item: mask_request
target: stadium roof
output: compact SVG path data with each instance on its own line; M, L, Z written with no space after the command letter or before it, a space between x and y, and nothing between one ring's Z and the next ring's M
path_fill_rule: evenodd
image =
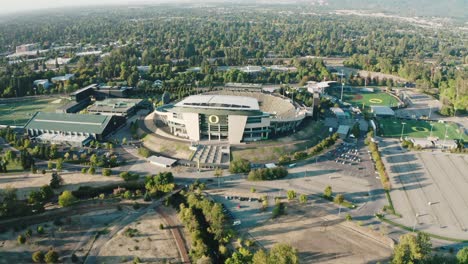
M24 128L27 129L50 130L52 131L71 132L83 133L96 134L102 134L104 130L109 123L112 117L104 115L93 115L75 114L55 113L51 113L37 112L27 123Z
M218 95L193 95L195 96L190 96L175 105L177 107L200 108L222 109L229 110L260 110L258 101L255 98L242 96Z

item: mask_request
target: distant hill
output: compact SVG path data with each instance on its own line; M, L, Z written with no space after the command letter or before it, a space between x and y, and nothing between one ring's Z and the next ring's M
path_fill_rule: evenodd
M379 11L408 16L427 16L448 17L468 20L468 0L325 0L329 5L329 7L337 9L351 9Z

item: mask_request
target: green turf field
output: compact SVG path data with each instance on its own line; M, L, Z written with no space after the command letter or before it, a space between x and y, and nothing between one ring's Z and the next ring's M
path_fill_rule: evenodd
M395 98L387 93L376 90L375 92L360 92L361 87L356 87L351 90L345 88L343 95L343 101L351 104L355 106L360 106L358 107L362 108L363 104L366 108L372 105L387 106L397 106L399 101ZM339 99L341 96L341 88L335 87L337 88L330 89L329 93Z
M54 112L59 107L69 102L68 100L55 98L42 98L38 99L26 98L25 99L18 101L15 99L7 100L9 99L0 101L0 125L14 125L18 126L23 125L29 120L34 113L38 111L47 112Z
M458 128L456 124L450 123L445 123L431 122L419 120L403 120L388 118L382 118L378 120L380 128L380 131L382 131L384 137L401 137L402 127L403 127L402 123L406 123L404 127L403 135L414 138L427 138L431 133L431 123L433 124L432 133L432 137L438 137L439 139L443 139L445 134L446 129L446 125L448 126L447 131L447 139L459 139L461 135ZM468 136L465 133L462 137L466 142L468 140Z

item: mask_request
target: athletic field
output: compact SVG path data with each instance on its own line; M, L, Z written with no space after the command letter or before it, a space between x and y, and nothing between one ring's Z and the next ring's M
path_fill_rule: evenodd
M386 106L393 107L398 105L398 100L392 96L382 91L382 92L377 89L373 92L361 92L362 87L357 87L353 88L345 88L343 94L343 101L351 104L355 106L363 107L367 108L372 105ZM341 95L341 87L336 87L332 89L329 89L329 93L336 98L340 99Z
M447 124L447 139L459 139L462 135L462 137L466 142L468 140L468 136L466 134L460 135L464 131L459 132L458 126L452 123L444 123L432 122L420 120L404 120L389 118L380 118L378 121L379 125L384 137L395 137L399 138L401 136L403 124L401 123L405 123L403 133L404 136L415 138L426 138L431 135L431 124L433 125L432 132L432 137L437 137L442 140L444 137Z
M0 101L0 125L5 125L20 126L25 124L31 118L34 113L38 111L47 112L54 112L59 107L69 102L69 101L65 99L53 98L23 98L19 99L13 98L11 99L5 99Z

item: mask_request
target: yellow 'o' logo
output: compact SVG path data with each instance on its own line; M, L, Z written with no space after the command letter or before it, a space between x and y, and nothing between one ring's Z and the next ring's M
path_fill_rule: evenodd
M219 123L219 117L215 115L210 115L209 117L209 121L210 123L215 124Z

